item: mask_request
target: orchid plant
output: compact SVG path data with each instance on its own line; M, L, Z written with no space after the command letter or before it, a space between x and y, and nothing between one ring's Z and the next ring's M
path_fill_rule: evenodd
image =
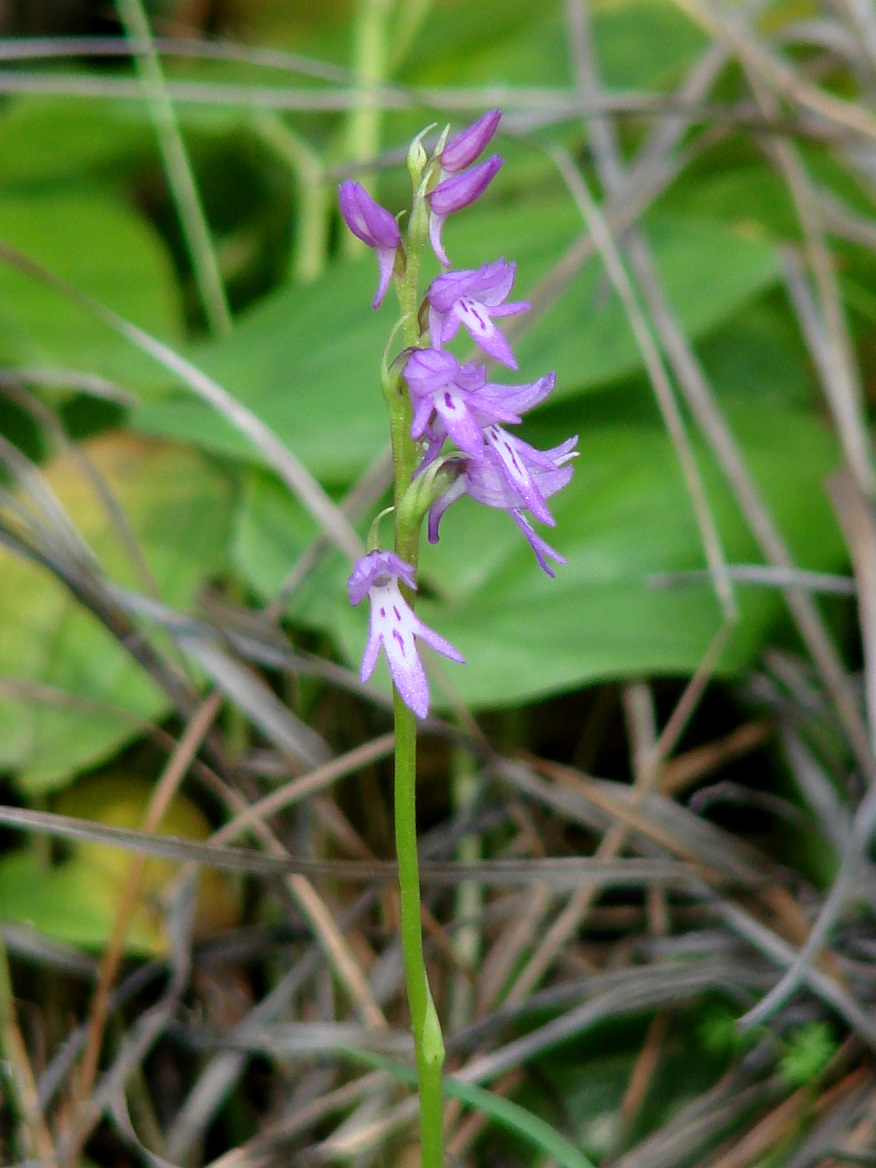
M412 186L412 202L404 237L396 218L352 179L339 185L340 212L351 231L376 252L380 279L372 307L379 308L394 280L402 313L390 336L380 375L388 412L395 476L394 505L374 519L365 552L347 582L352 605L370 599L369 632L361 669L363 682L371 676L381 647L385 653L393 683L395 728L395 828L400 890L402 945L417 1064L423 1168L441 1168L443 1161L441 1076L444 1058L443 1038L424 963L415 810L416 772L416 719L428 715L429 688L417 646L418 640L454 662L465 662L460 652L416 616L414 609L421 529L425 521L430 542L438 541L440 518L450 505L465 494L489 507L508 512L529 543L541 568L552 577L550 562L563 565L564 559L534 528L528 516L552 527L555 523L546 501L570 481L577 437L542 452L504 427L520 424L522 415L548 398L557 380L552 372L528 384L512 386L489 381L486 365L473 360L462 365L445 347L463 326L486 357L516 370L514 353L495 321L527 311L529 303L509 300L516 266L502 258L475 269L452 270L441 236L446 217L472 205L485 191L504 162L497 154L475 165L496 132L501 113L493 109L450 140L446 128L431 155L423 147L424 130L412 143L407 160ZM420 296L422 268L430 246L443 270ZM393 550L380 549L379 522L390 511L394 516ZM402 350L390 361L390 348L400 334Z

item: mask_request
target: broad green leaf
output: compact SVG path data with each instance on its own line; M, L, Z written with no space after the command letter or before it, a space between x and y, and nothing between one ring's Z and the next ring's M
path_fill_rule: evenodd
M730 223L750 237L786 240L799 232L799 223L791 194L777 173L762 163L753 162L748 158L728 160L726 154L716 159L715 168L675 184L664 196L663 205L668 212Z
M734 233L729 227L705 220L654 215L647 220L647 229L657 268L670 303L689 338L696 340L734 316L751 298L777 281L779 273L775 252L770 245ZM553 401L631 375L642 367L642 358L623 306L613 293L600 266L591 262L554 306L529 329L515 349L525 370L556 369L558 376L558 390Z
M163 242L144 219L105 197L81 194L31 193L27 195L0 197L0 239L129 320L169 341L178 342L182 335L181 304L171 261ZM154 382L157 369L145 357L65 295L10 267L0 256L0 359L7 363L73 369L114 378L122 384Z
M653 587L649 577L704 567L701 540L673 450L659 423L590 425L582 433L573 482L552 501L557 527L544 533L568 561L551 581L538 568L529 548L509 517L463 499L443 519L440 544L424 548L420 564L429 599L418 604L420 615L466 655L465 667L441 662L442 673L468 704L487 709L600 680L650 674L688 674L696 668L723 621L713 590L706 581ZM828 570L844 562L843 545L821 485L838 458L833 440L814 413L750 401L731 414L738 439L780 527L803 567ZM268 597L277 589L301 552L302 524L280 488L263 481L248 497L237 533L235 558L248 579ZM347 606L343 581L349 566L332 556L293 600L292 611L297 620L334 632L351 664L359 659L365 639L367 613ZM719 668L729 674L748 666L783 615L780 595L764 588L737 586L740 617ZM723 481L700 442L698 454L729 562L759 562L756 547ZM545 421L527 429L527 437L543 448L563 437ZM385 667L379 666L381 684L388 685Z
M88 949L101 949L111 934L119 888L110 883L105 870L70 859L54 866L35 846L0 857L0 915L5 923L22 925L53 937L60 941ZM130 951L144 954L165 952L160 912L140 909L132 925L127 947Z
M701 29L684 15L679 4L660 0L596 0L593 24L593 32L601 82L607 88L638 90L670 80L691 64L708 43Z
M787 302L777 290L753 302L707 337L699 347L699 356L712 384L719 391L750 393L760 401L768 401L777 406L785 405L804 406L820 400L820 394L807 353L801 344L799 324Z
M498 522L518 533L506 517L474 506L448 514L436 570L438 590L447 599L436 616L440 631L465 653L469 665L453 672L453 682L470 704L500 704L597 680L646 674L687 674L697 666L722 622L714 591L705 583L656 588L648 583L649 576L704 566L701 542L674 453L664 433L656 427L621 427L584 433L573 483L555 499L556 530L545 533L569 561L551 582L533 565L528 547L509 544L506 530L499 534ZM734 416L735 428L751 468L782 531L807 568L833 567L844 561L842 542L821 485L838 458L833 440L814 415L748 405ZM733 673L749 665L783 611L777 592L738 587L740 616L720 669ZM699 456L729 562L752 562L760 559L739 511L699 443ZM475 550L494 543L488 556Z
M501 6L487 2L463 3L457 1L433 6L408 53L400 80L421 85L456 85L483 86L487 79L501 78L503 83L517 85L571 84L571 71L561 8L557 2L533 5L530 0L505 0ZM427 121L420 112L421 127Z
M351 8L349 0L273 0L269 5L256 0L245 4L247 40L253 44L270 44L277 48L293 48L297 51L306 53L317 61L335 60L348 67L350 58L350 26Z
M168 700L119 643L45 570L0 549L0 678L51 686L73 697L67 706L35 700L0 700L0 766L18 769L17 781L24 791L33 794L65 784L72 773L103 760L140 732L140 720L161 718L168 709ZM182 609L191 604L201 583L222 566L230 505L228 485L221 475L190 450L110 433L83 448L107 482L134 531L164 602ZM71 460L63 457L47 468L46 477L114 583L142 591L147 586L134 570L100 501ZM107 704L106 713L76 705L75 698Z
M531 0L505 0L500 6L488 0L434 4L408 54L400 80L421 85L483 86L486 80L500 79L504 85L560 86L572 84L569 38L562 5L559 0L535 5ZM593 6L593 36L603 84L615 88L645 89L677 74L706 43L702 32L667 0L623 0ZM661 51L655 54L654 45L659 43Z
M280 290L244 317L229 338L199 347L193 359L264 420L324 480L344 482L368 465L386 442L386 422L377 384L379 362L393 318L389 302L377 314L369 307L377 279L373 256L367 254L362 261L333 267L316 284ZM600 388L642 369L641 357L623 308L611 290L596 259L585 266L557 302L515 344L522 365L517 378L497 371L496 380L522 380L556 369L558 376L557 400ZM737 236L725 225L655 215L648 223L657 263L683 326L693 339L707 334L779 277L772 247ZM473 266L502 254L519 261L515 295L527 296L581 232L580 218L566 203L551 203L502 209L448 223L445 239L452 258ZM193 399L176 395L143 403L133 421L144 432L190 440L211 450L251 459L258 455L224 420Z
M290 497L289 491L278 479L266 472L254 470L248 474L238 510L231 552L241 574L263 597L268 598L279 590L303 553L320 535L318 527L310 515Z

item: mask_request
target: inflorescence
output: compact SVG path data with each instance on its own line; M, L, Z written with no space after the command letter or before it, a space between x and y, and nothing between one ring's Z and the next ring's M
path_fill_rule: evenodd
M419 343L406 349L399 359L412 413L410 436L417 445L419 461L411 487L428 519L428 540L437 543L440 518L451 504L466 494L487 506L508 512L531 546L541 568L553 578L551 563L566 562L535 530L526 513L552 527L555 523L546 501L570 481L577 436L547 451L535 449L504 427L521 423L521 415L548 398L557 381L553 372L525 385L509 386L488 381L486 366L475 361L462 364L443 347L463 326L486 356L514 370L518 362L495 320L525 312L531 306L525 301L509 301L516 265L502 258L473 270L452 270L441 239L445 217L471 205L482 195L504 162L498 154L472 166L494 136L501 114L493 109L447 143L445 134L433 155L426 160L418 137L408 159L420 153L422 162L411 171L415 180L414 210L418 199L428 207L428 240L444 271L431 282L419 311ZM401 586L416 591L415 568L393 552L378 550L369 538L369 552L356 564L348 583L350 602L357 606L367 594L371 607L369 635L361 668L362 681L370 677L382 644L394 683L405 704L421 718L428 712L429 690L415 644L416 637L453 661L464 661L455 648L420 621L402 595ZM379 307L393 278L403 280L408 256L397 220L357 183L349 179L339 186L340 210L350 230L376 252L381 276L373 307ZM448 439L457 449L443 454Z

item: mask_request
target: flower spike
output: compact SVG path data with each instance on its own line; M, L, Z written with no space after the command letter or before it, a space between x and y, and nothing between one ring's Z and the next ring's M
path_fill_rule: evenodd
M380 272L379 286L371 307L379 308L386 293L395 265L398 250L401 244L401 234L397 222L390 212L375 202L361 184L347 180L339 185L339 202L342 215L351 232L376 251Z

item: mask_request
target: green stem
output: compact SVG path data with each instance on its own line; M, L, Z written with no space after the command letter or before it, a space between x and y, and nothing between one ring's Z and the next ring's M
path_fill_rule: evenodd
M394 689L395 751L394 815L401 909L401 935L406 982L415 1048L420 1104L421 1168L443 1168L443 1110L441 1078L444 1059L444 1048L440 1024L429 987L423 945L416 814L417 741L415 716ZM410 435L412 411L404 381L399 376L387 394L395 472L395 553L417 569L420 520L412 520L400 503L411 481L419 452ZM420 264L427 237L428 210L423 199L415 195L408 231L406 271L397 285L402 315L402 336L405 347L416 346L421 341L418 321ZM413 605L415 596L409 594L406 599Z
M406 526L401 501L412 479L418 456L417 447L410 435L413 412L403 377L398 376L388 396L391 441L395 473L395 552L416 569L418 561L419 524ZM405 348L415 347L420 343L419 314L419 287L422 255L428 236L428 208L424 200L415 194L408 229L405 273L397 285L401 314L402 338Z
M405 973L415 1047L420 1100L421 1168L443 1168L443 1110L441 1080L444 1052L439 1022L431 994L424 960L416 821L416 719L396 692L394 696L395 728L395 829L401 905L401 933Z

